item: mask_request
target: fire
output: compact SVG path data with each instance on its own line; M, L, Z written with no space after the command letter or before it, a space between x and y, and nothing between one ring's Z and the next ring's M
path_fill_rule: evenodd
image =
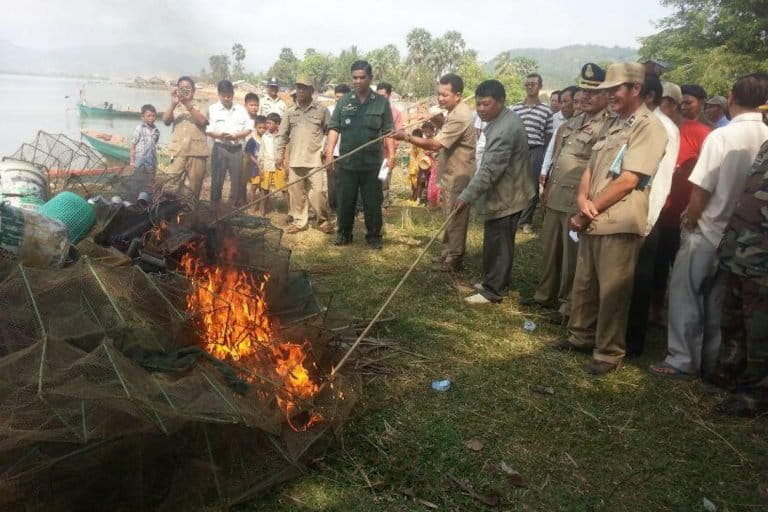
M265 288L269 277L258 280L251 274L228 264L209 266L190 253L185 255L181 261L182 268L194 284L187 297L187 309L194 315L205 350L220 360L232 362L250 369L281 385L276 391L276 401L290 423L294 414L300 411L300 403L311 399L320 388L312 379L307 366L307 355L304 344L276 341L265 297ZM224 261L230 261L233 253L224 253ZM307 426L318 419L314 417Z

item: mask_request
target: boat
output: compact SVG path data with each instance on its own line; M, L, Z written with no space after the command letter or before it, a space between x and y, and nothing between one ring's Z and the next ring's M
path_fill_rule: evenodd
M142 116L141 112L136 110L120 110L111 108L107 108L90 106L84 103L79 103L78 107L81 115L86 116L108 117L119 118L140 119Z
M93 148L104 156L117 161L129 163L130 159L130 155L128 142L125 137L117 135L112 135L108 133L92 130L82 129L81 134L82 138L92 146Z

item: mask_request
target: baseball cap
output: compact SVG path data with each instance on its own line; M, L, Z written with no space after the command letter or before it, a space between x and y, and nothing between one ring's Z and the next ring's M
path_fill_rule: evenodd
M725 97L719 95L715 95L706 100L705 104L710 105L717 105L727 109L728 103Z
M671 82L666 82L662 82L662 98L667 97L672 99L678 104L682 103L682 90L678 85Z

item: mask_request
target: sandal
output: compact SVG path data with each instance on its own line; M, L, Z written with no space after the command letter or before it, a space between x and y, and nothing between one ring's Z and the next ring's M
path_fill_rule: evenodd
M654 365L650 365L649 368L650 373L660 377L672 379L687 380L691 380L695 378L695 375L682 371L672 366L665 362Z

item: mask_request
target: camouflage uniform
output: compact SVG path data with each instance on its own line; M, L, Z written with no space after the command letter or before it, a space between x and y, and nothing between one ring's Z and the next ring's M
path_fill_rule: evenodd
M753 165L749 171L744 192L734 212L719 249L720 267L727 272L726 294L723 306L722 329L722 343L718 362L717 381L743 394L739 398L751 403L747 406L753 409L758 405L768 406L768 140L762 146Z

